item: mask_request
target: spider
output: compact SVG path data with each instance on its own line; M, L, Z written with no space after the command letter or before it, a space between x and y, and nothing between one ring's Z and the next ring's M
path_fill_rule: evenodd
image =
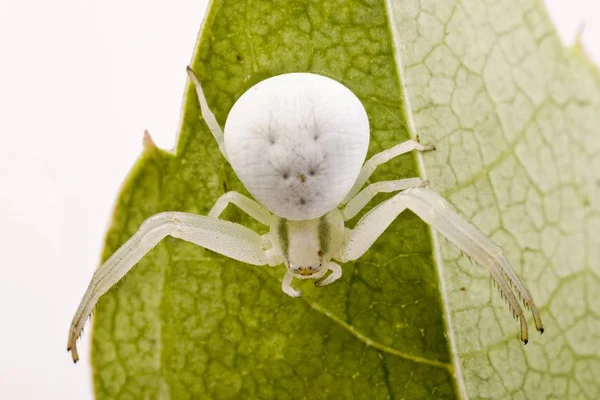
M436 148L431 145L423 145L417 140L409 140L378 153L365 162L370 134L368 116L360 100L346 87L333 79L310 73L291 73L275 76L258 83L243 94L232 107L225 124L224 133L209 108L201 86L193 71L188 66L188 73L198 96L202 117L215 138L221 152L255 200L233 191L223 193L206 216L173 211L159 213L144 221L138 231L96 270L72 321L68 338L68 349L76 363L78 357L76 342L98 299L130 271L142 257L168 235L190 242L238 261L258 266L285 264L286 272L282 282L282 292L294 298L301 294L291 286L294 279L313 279L317 286L327 286L342 277L342 269L339 264L359 259L374 243L400 213L409 209L459 248L468 257L487 269L513 314L520 322L520 337L525 345L528 341L528 327L515 291L526 307L531 309L536 329L543 333L542 321L531 295L512 268L499 247L474 226L460 217L446 201L418 177L365 184L377 167L400 155L413 151L427 152ZM242 225L220 219L220 215L229 204L233 204L259 222L269 227L270 231L262 236ZM395 193L368 212L351 228L345 227L345 222L356 216L378 193Z

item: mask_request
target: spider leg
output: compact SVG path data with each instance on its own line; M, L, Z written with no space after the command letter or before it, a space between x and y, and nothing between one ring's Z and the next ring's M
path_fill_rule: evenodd
M273 216L263 207L255 201L235 191L231 191L222 195L216 202L208 214L209 217L218 218L224 210L230 203L235 205L251 217L265 225L269 225Z
M292 297L299 297L302 293L298 290L294 289L291 285L292 282L294 278L294 273L288 270L285 275L282 281L282 291L286 294Z
M378 182L369 185L362 190L351 199L347 203L343 210L340 210L345 221L352 219L379 193L388 193L405 190L411 187L426 186L428 183L418 178L410 178L406 179L394 180Z
M67 347L72 353L73 361L78 361L76 341L80 335L86 321L100 297L110 289L120 280L137 264L139 260L168 235L193 243L236 260L255 265L262 265L272 262L272 257L261 246L263 239L255 232L241 225L209 217L179 212L164 212L155 215L144 221L137 232L97 269L94 274L74 317L70 328Z
M200 106L201 115L214 137L223 156L227 159L224 143L224 136L223 131L218 123L214 114L209 107L201 85L192 69L188 66L186 70L191 80L195 87Z
M428 151L435 150L435 145L424 145L414 140L408 140L376 154L367 161L365 162L353 186L342 202L341 204L345 204L347 202L357 194L378 166L387 162L391 159L414 150L421 151Z
M326 267L327 267L327 270L331 271L331 274L326 277L325 279L315 282L316 287L317 286L325 286L330 284L334 282L339 279L342 275L342 271L341 266L333 262L329 262Z
M524 304L531 309L537 330L543 333L543 325L537 308L529 293L510 265L498 246L474 226L463 219L453 210L449 203L435 192L423 187L416 187L407 189L379 205L366 214L348 234L337 259L344 262L357 259L364 254L399 214L408 208L444 236L475 262L486 268L497 285L503 297L508 303L513 315L519 319L521 324L521 339L527 344L527 327L520 304L506 281L510 283L522 299Z

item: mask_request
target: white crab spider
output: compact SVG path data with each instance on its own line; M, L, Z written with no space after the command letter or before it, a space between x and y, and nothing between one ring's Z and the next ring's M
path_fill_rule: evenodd
M531 296L504 256L500 248L476 228L460 217L444 199L427 187L421 179L413 178L373 183L362 189L377 166L412 150L427 151L435 148L409 140L375 155L364 164L370 135L367 114L359 99L343 85L327 77L308 73L293 73L275 76L257 84L242 95L232 108L226 122L224 134L208 106L200 84L189 67L188 72L197 92L203 117L215 138L222 153L256 201L236 192L227 192L219 198L207 216L178 212L163 212L148 218L134 235L95 272L71 324L68 343L74 362L78 359L76 341L97 300L130 271L140 259L167 235L188 241L236 260L259 266L284 264L287 270L282 283L282 290L289 296L297 297L301 293L290 285L294 279L315 279L318 286L328 285L340 278L343 269L332 259L343 263L360 258L401 212L409 209L453 243L469 257L487 269L520 324L521 341L528 342L527 323L513 289L532 312L537 331L543 332L542 321ZM259 222L270 227L270 232L261 236L242 225L219 219L220 214L231 202ZM365 214L352 229L345 227L344 222L356 216L375 195L384 192L399 192Z

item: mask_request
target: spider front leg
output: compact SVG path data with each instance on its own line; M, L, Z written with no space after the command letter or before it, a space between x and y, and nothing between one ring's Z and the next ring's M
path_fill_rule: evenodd
M345 204L358 193L378 166L387 162L391 159L414 150L421 151L428 151L435 150L435 145L424 145L414 140L409 140L404 142L376 154L367 161L365 162L353 186L342 202L341 204Z
M362 256L400 213L407 209L411 210L423 220L444 236L478 264L486 268L494 281L498 286L502 296L506 299L513 314L520 321L521 329L521 339L524 343L528 343L528 334L527 325L519 302L509 286L509 282L521 298L524 304L531 309L537 330L543 333L544 329L539 313L531 296L508 262L499 247L475 227L460 217L452 208L449 203L436 193L426 188L417 187L407 189L379 205L366 214L348 234L340 252L338 259L343 262L355 260Z
M262 237L255 232L241 225L209 217L180 212L163 212L148 218L140 227L138 231L96 270L73 319L69 332L67 349L72 352L73 361L78 361L76 341L80 335L84 325L100 297L104 294L128 273L139 261L146 254L168 235L187 241L239 261L258 266L279 262L270 250L265 251L262 247L264 241Z

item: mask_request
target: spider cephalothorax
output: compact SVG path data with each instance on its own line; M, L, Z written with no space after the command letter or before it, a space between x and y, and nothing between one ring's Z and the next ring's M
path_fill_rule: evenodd
M328 285L341 277L342 269L334 260L343 263L360 258L401 212L409 209L444 236L478 264L486 268L520 323L522 342L528 343L528 330L523 311L515 293L532 312L536 329L543 333L542 321L531 296L504 256L501 249L474 226L462 219L442 197L428 188L419 177L365 184L377 166L411 150L426 151L435 149L411 139L375 155L364 163L369 140L369 126L366 112L358 98L346 87L330 78L308 73L285 74L262 81L244 93L234 105L227 119L224 134L209 108L200 84L193 73L188 69L199 98L202 115L215 138L222 153L256 201L236 192L227 192L219 198L207 216L172 211L154 215L144 222L136 233L96 271L71 324L68 342L74 361L78 359L76 343L85 322L99 298L121 279L149 251L167 235L188 241L236 260L255 265L285 265L287 270L281 287L291 297L301 294L291 286L293 279L314 279L319 286ZM269 226L270 232L261 236L244 226L220 219L221 213L231 202L262 224ZM373 208L360 219L352 229L345 227L345 221L352 219L380 192L396 194Z

